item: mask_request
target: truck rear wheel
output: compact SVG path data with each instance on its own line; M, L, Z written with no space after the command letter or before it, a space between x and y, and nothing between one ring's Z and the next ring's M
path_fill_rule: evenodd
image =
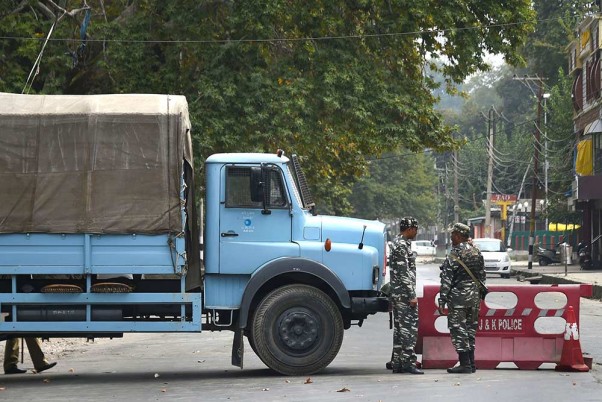
M336 356L342 344L344 330L341 314L336 304L323 292L313 287L305 285L287 285L272 291L261 301L254 315L251 336L255 351L262 361L274 371L287 375L306 375L314 373L326 367Z

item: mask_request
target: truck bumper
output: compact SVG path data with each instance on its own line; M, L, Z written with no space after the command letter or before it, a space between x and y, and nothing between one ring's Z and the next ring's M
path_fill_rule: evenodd
M389 301L387 297L352 297L351 301L352 315L364 315L374 314L378 312L389 312Z

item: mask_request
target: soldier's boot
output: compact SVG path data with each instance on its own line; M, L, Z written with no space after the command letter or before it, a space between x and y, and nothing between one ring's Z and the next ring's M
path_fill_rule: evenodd
M472 369L470 361L469 352L459 352L458 354L460 365L456 367L446 369L448 373L459 374L472 374Z
M471 368L472 373L474 373L476 372L475 355L475 351L476 350L473 349L469 350L469 356Z
M398 370L393 369L393 373L403 373L416 374L420 375L425 373L414 365L407 365Z
M391 356L391 360L386 363L386 369L391 370L393 369L393 361L394 355L392 352Z

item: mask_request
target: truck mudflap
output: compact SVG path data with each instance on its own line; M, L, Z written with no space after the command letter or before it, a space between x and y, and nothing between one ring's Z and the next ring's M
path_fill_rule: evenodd
M380 312L389 312L389 301L387 297L351 297L351 307L353 315L365 315L374 314Z
M234 330L234 337L232 347L231 365L238 367L243 368L244 350L244 340L243 336L244 332L243 330Z

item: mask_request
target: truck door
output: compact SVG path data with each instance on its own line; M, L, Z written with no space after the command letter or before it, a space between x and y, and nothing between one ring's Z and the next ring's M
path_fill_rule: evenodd
M224 187L221 192L220 213L220 243L219 272L223 274L248 274L270 260L284 256L299 256L299 246L291 241L291 218L290 199L281 169L276 165L258 166L225 165L223 169L221 182Z

